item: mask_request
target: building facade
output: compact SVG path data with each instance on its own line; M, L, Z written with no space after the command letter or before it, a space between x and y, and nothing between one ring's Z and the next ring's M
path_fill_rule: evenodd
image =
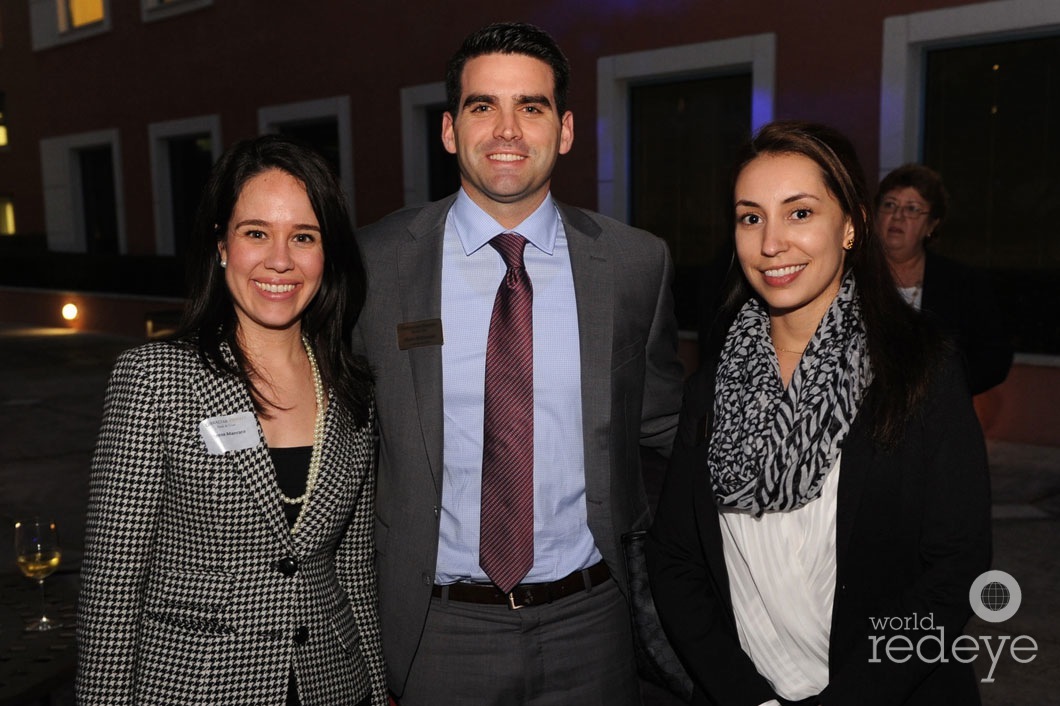
M727 153L755 128L775 118L800 118L830 123L854 139L871 183L894 167L933 154L958 154L940 168L955 195L974 205L984 199L959 157L994 140L997 156L983 167L983 181L1014 184L1009 190L1031 198L1035 220L1060 212L1060 180L1054 175L1017 180L1033 166L1005 163L1005 155L1060 154L1060 138L1046 125L1060 107L1060 82L1034 99L1045 126L1023 127L1008 120L1017 110L1003 88L1030 81L1060 43L1060 4L1050 0L894 0L885 4L827 0L804 4L775 0L511 0L500 15L494 2L291 2L276 0L0 0L0 260L0 322L75 326L141 335L180 308L182 259L192 212L207 169L225 147L246 136L285 131L313 142L331 159L345 186L357 224L364 225L405 204L431 199L452 189L456 174L438 145L445 62L465 34L491 21L517 19L540 25L555 36L573 64L570 105L575 117L575 148L559 162L552 188L557 197L650 229L668 240L677 263L679 315L691 346L706 311L705 283L725 256L725 205L721 204ZM1021 418L1010 413L1014 405L1040 412L1023 387L1060 391L1060 332L1055 324L1039 325L1035 307L1055 311L1051 283L1060 272L1058 221L1014 234L1004 217L1020 201L988 186L997 221L961 221L973 249L950 237L947 254L994 270L999 284L1022 315L1019 363L1008 385L1019 402L979 401L981 411L1005 439L1020 437ZM970 96L990 85L997 89L984 121L982 144L958 143L945 109L957 89ZM1006 50L982 76L967 68L967 82L932 70L944 52L959 52L952 64L971 67ZM70 325L58 317L61 303L81 302L82 315Z

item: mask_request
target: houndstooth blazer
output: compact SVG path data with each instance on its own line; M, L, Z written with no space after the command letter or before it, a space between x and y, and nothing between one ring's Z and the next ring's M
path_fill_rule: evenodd
M386 704L371 531L374 484L372 427L356 428L349 411L333 400L327 409L320 474L298 533L292 534L281 509L274 469L259 425L256 447L210 456L197 428L203 419L254 410L245 384L207 370L192 347L177 343L150 343L120 355L107 390L102 426L92 466L78 626L77 700L82 706L132 704L283 704L292 667L305 705L356 704L370 692L373 706Z

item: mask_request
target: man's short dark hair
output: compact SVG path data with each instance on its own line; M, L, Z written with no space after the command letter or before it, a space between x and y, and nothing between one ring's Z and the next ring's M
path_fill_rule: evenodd
M531 24L510 22L491 24L469 35L448 63L446 77L447 108L451 116L455 119L460 108L459 104L462 91L462 73L466 64L470 59L489 54L519 54L538 59L549 65L553 72L555 107L560 117L566 110L570 71L569 62L554 40L547 32Z

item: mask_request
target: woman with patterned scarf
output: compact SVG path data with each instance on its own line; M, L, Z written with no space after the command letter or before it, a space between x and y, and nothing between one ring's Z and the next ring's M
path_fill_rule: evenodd
M954 657L952 646L970 615L969 588L990 561L989 487L984 442L959 365L945 341L899 298L873 227L872 202L853 147L845 137L824 126L786 120L765 126L747 145L737 165L733 187L735 260L705 358L709 363L688 382L679 435L647 548L652 585L663 626L695 685L693 703L744 706L803 704L976 704L980 702L971 666Z

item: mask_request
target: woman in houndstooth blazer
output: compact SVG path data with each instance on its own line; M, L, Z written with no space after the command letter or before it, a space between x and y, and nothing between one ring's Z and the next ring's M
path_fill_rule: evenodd
M349 351L350 332L365 295L365 279L342 193L326 162L311 150L280 136L266 136L237 144L214 166L197 215L190 261L190 298L180 333L171 341L150 343L120 355L111 379L92 471L78 631L80 655L77 682L78 704L307 704L386 704L371 531L374 486L371 379L366 363Z

